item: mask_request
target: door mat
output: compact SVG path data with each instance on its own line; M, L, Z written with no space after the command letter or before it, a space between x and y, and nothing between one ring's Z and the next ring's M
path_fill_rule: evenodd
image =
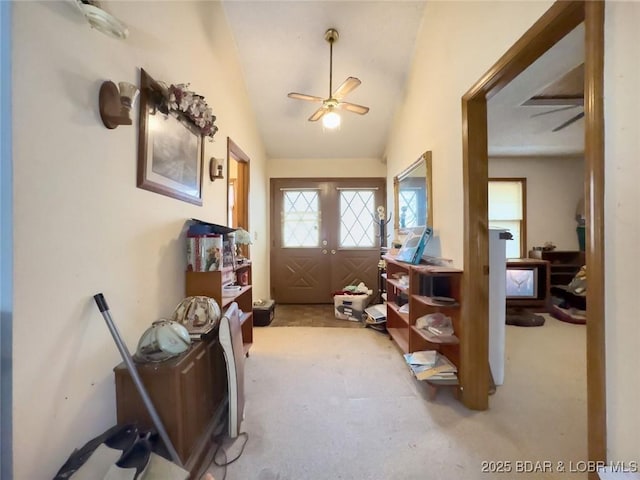
M315 327L361 328L363 327L363 323L346 320L340 320L335 318L334 304L278 304L276 313L270 327L290 327L294 326Z

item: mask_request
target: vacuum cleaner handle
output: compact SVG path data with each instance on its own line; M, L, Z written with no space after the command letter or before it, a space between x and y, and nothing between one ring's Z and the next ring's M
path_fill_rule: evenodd
M98 293L93 297L97 305L105 320L124 362L150 416L174 463L183 468L183 465L179 456L146 390L133 361L130 353L122 340L119 332L112 318L106 301L102 293Z

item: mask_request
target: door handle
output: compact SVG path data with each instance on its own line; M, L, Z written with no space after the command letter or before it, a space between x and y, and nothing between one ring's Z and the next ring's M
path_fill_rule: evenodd
M324 249L323 248L322 253L326 255L328 253L326 249Z
M334 249L332 249L331 252L334 256L336 254L336 250Z

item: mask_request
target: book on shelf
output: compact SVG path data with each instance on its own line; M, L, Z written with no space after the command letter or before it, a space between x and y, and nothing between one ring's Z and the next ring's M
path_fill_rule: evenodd
M416 264L420 263L426 245L432 237L433 228L426 226L417 227L409 231L405 240L397 255L396 259L405 263Z
M418 351L411 353L405 354L404 357L408 364L413 365L426 365L430 367L434 366L437 360L437 354L439 353L435 350L427 350L423 351Z
M406 361L417 380L457 380L457 367L445 356L436 351L426 351L424 352L416 352L404 355ZM417 358L413 357L416 353L420 354ZM425 352L435 352L432 354L425 354Z

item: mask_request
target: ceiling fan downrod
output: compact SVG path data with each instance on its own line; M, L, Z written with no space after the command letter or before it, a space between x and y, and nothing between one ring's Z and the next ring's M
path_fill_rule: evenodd
M336 29L330 28L325 33L325 39L330 45L330 64L329 87L329 93L328 97L331 98L333 89L332 86L332 59L333 43L338 40L339 34Z

